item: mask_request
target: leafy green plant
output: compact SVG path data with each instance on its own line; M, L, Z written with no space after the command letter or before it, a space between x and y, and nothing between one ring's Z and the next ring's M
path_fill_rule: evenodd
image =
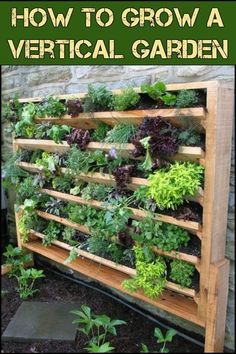
M177 137L180 142L181 145L192 146L201 146L203 142L202 135L197 132L192 128L188 128L180 132Z
M177 259L176 259L172 261L171 260L170 267L171 269L170 274L170 278L174 281L179 284L183 287L190 287L192 283L192 278L194 273L195 267L192 265L181 260Z
M167 251L178 250L181 245L186 246L190 239L189 235L187 231L177 226L171 224L165 223L159 222L161 221L156 221L152 215L150 215L140 221L134 220L132 222L132 226L135 228L132 234L132 238L139 243L143 245L151 245L156 246L162 250Z
M71 188L71 186L73 182L73 178L72 176L68 174L63 174L65 175L56 176L56 177L52 179L52 187L57 190L61 192L69 192Z
M161 329L156 327L154 331L154 335L157 339L157 343L163 343L162 347L157 350L159 351L150 351L153 353L168 353L169 351L168 347L167 349L166 346L167 342L172 342L173 338L177 333L174 329L168 329L165 335L162 333ZM142 348L140 352L141 353L150 353L150 352L147 346L143 343L141 344Z
M64 207L64 202L62 200L56 199L52 197L50 197L50 198L47 202L46 200L45 207L46 209L44 210L48 213L53 214L59 216L60 216L62 208Z
M12 155L8 155L6 161L3 165L3 185L6 189L7 188L14 186L19 183L22 177L26 177L29 176L29 173L21 168L16 164L20 159L20 154L21 153L17 152Z
M18 223L19 233L20 233L22 242L24 243L28 242L28 239L30 232L31 229L34 229L34 227L37 223L38 219L38 216L34 209L34 208L27 210L29 209L25 208L24 211L21 216Z
M74 246L70 251L69 255L64 262L65 264L70 263L77 259L78 255L78 254L77 250Z
M104 140L107 134L107 133L111 128L110 126L103 122L99 122L99 123L97 127L93 132L91 135L91 140L100 142Z
M14 99L7 102L6 101L2 101L2 117L1 115L2 122L13 122L15 123L19 117L20 114L22 110L22 105L18 100L17 95L13 98Z
M176 102L176 106L180 108L190 107L195 105L197 104L199 100L199 96L197 91L195 90L180 90L177 96Z
M134 137L136 128L135 127L134 125L130 124L122 124L122 123L114 126L113 129L109 130L105 139L105 142L108 143L112 143L125 144L127 143Z
M6 258L5 260L5 264L11 266L9 274L9 276L12 276L19 272L19 269L24 266L24 264L31 262L33 258L31 253L27 253L26 250L18 247L14 247L10 244L6 247L6 251L2 255Z
M44 122L41 124L36 124L36 128L35 130L34 137L37 139L48 139L49 135L48 134L49 130L52 128L52 124L48 122Z
M22 203L23 203L25 199L30 198L37 192L37 188L35 184L35 181L33 176L29 176L29 177L24 178L22 182L18 184L16 188L17 194L17 203L21 204Z
M41 103L37 105L35 109L35 113L39 118L50 117L61 117L66 111L65 105L62 102L61 103L59 98L55 98L51 96L50 96Z
M17 137L21 137L32 138L34 135L36 128L36 124L34 123L34 119L36 111L36 107L34 103L27 103L23 108L21 112L20 119L15 125L15 136Z
M203 177L204 169L202 166L195 163L187 162L174 162L168 170L164 169L160 169L153 174L148 177L148 183L149 181L147 197L148 196L154 199L158 207L162 209L167 208L176 209L177 206L183 204L185 197L190 196L194 196L198 188L201 184Z
M69 311L77 317L72 323L77 324L78 326L78 330L86 335L88 339L87 345L88 345L85 349L90 353L101 353L112 352L115 348L111 346L110 342L108 342L108 335L110 334L117 337L117 332L116 327L122 325L126 324L126 322L122 320L113 320L106 315L97 315L93 314L90 308L84 305L83 304L79 310L75 310Z
M156 100L161 99L165 104L170 106L175 104L176 100L176 96L170 93L166 92L166 86L163 82L159 81L152 85L146 84L141 85L141 91L148 94L153 100Z
M61 143L62 143L62 141L65 137L66 135L70 133L72 129L70 126L66 125L54 125L48 130L48 134L49 138L53 139L54 142L58 144Z
M16 278L18 282L17 292L19 293L20 298L25 300L26 299L31 296L33 296L37 291L38 293L38 289L33 289L36 279L44 277L43 270L38 270L34 268L24 269L25 268L20 268L20 274L16 274L14 275Z
M123 111L134 106L139 102L140 98L139 94L132 88L130 87L122 90L123 91L119 94L114 96L114 109L117 111Z
M159 296L162 292L164 288L166 281L166 265L163 258L159 256L154 259L153 261L147 262L145 254L142 247L138 246L134 246L134 250L136 259L135 264L136 262L136 267L137 275L132 279L125 280L122 284L124 288L131 292L134 292L141 288L146 296L152 298Z
M76 234L76 230L71 228L72 227L65 227L62 233L63 241L69 244L69 245L74 246L78 244L78 242L74 240L74 238Z
M88 86L88 92L84 100L83 105L83 109L86 113L87 112L89 108L90 111L97 110L95 111L104 110L108 110L112 109L113 105L113 96L112 92L102 85L95 87L90 84ZM87 100L90 103L86 103Z
M152 137L148 136L140 140L140 142L142 145L146 150L146 154L144 162L141 165L142 170L147 171L151 171L152 169L152 165L153 165L150 152L150 147L149 142L151 138Z
M36 161L36 166L42 168L45 175L45 176L50 177L56 172L58 166L59 160L59 156L56 154L51 154L47 152L43 152L41 158L37 158Z
M62 225L54 221L49 221L47 228L44 231L43 245L46 246L50 245L52 242L58 239L62 229Z
M112 192L113 188L102 184L88 183L86 187L82 189L81 194L82 198L87 199L85 200L95 199L100 201L104 201L107 198L108 194Z

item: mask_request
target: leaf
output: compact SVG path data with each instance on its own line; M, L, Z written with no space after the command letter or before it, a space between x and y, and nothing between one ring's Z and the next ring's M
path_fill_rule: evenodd
M172 329L170 329L166 332L165 339L166 341L171 342L173 338L173 336L174 336L177 334L176 330L175 330L171 328Z
M154 331L154 336L159 339L158 340L157 342L160 343L165 342L165 339L161 330L157 327L156 327Z
M149 353L149 349L148 349L147 345L146 345L142 343L141 344L141 348L140 353Z

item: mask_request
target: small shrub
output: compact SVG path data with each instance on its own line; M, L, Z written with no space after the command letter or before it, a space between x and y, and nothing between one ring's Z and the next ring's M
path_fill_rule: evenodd
M113 96L112 92L102 85L95 87L90 84L89 86L88 84L88 92L84 100L83 107L84 111L88 112L88 108L92 110L93 110L93 107L95 111L104 110L109 110L113 108Z
M176 101L176 106L180 108L190 107L195 105L198 103L199 99L199 97L197 91L193 90L182 90L178 93Z
M195 267L192 265L188 263L181 260L175 259L170 264L171 270L170 274L170 278L175 282L179 284L183 287L190 287L192 283L192 277L194 273Z
M47 99L46 99L41 103L37 105L35 105L35 113L39 118L50 117L60 117L64 114L66 110L65 106L62 102L61 103L59 98L48 97Z

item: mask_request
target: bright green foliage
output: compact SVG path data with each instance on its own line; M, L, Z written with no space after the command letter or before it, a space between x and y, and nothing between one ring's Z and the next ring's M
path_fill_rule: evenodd
M49 221L47 228L44 231L43 245L46 246L50 245L52 241L54 241L58 239L62 229L62 225L54 221Z
M147 84L143 84L141 87L141 91L146 93L154 100L156 100L161 99L165 104L170 106L175 104L176 100L176 96L172 94L166 92L166 86L163 82L159 81L151 85Z
M66 258L66 260L64 262L65 264L70 263L77 259L78 255L78 254L77 250L74 246L70 251L68 258Z
M199 100L198 92L194 90L182 90L178 93L176 101L176 106L180 108L189 107L193 106L197 104Z
M89 86L88 84L88 92L85 98L85 100L83 104L83 110L88 112L87 108L98 111L99 110L108 110L112 109L113 105L113 96L112 92L102 85L95 87L90 84ZM91 101L90 107L86 107L86 101L88 98L88 101Z
M111 128L110 126L103 122L100 122L97 127L91 135L91 140L93 141L97 141L99 142L104 140L107 134L107 133Z
M90 308L84 305L83 304L79 310L75 310L69 311L77 317L72 323L78 325L78 330L86 335L88 339L87 345L88 345L85 349L90 353L103 353L112 352L115 348L111 346L109 342L107 342L107 337L110 333L110 335L117 336L117 332L116 327L127 323L122 320L113 320L106 315L97 315L93 314Z
M153 174L149 176L148 181L149 183L147 196L154 199L158 207L162 209L167 208L176 209L177 206L183 204L185 197L190 196L194 196L196 193L198 188L201 184L203 177L204 168L200 165L195 163L187 162L174 162L168 170L164 169L160 169Z
M28 241L28 237L31 229L33 229L38 220L38 216L35 211L25 209L20 218L18 224L19 230L21 237L22 242L25 243Z
M18 166L16 164L17 161L19 161L20 155L18 152L10 156L9 156L3 166L3 174L4 178L3 180L3 184L5 188L11 187L19 183L21 178L29 176L29 173Z
M61 117L66 111L65 105L57 98L50 97L40 104L37 105L35 114L40 118L49 117Z
M162 257L158 256L152 262L147 262L142 247L136 245L134 248L136 259L136 267L137 275L132 279L126 280L122 283L123 287L131 292L137 291L139 288L143 289L144 294L148 297L153 298L159 296L162 292L164 288L166 281L166 276L165 278L166 270L166 265Z
M48 177L50 177L56 172L59 161L59 156L56 154L51 154L47 152L43 152L42 155L42 157L37 159L36 162L36 166L42 168L44 172L44 174Z
M35 131L34 136L36 139L47 139L48 137L48 133L51 128L52 128L52 124L48 122L44 122L41 124L37 124L36 127Z
M56 176L52 181L52 187L57 190L61 192L68 192L70 191L73 180L73 177L71 175L65 174L64 175Z
M140 97L138 93L132 88L130 87L131 88L127 88L123 89L121 93L117 95L114 96L114 110L119 111L123 111L128 109L136 105L140 99Z
M104 218L105 218L106 228L109 231L110 235L114 235L118 233L118 232L125 231L127 227L127 225L129 218L131 218L133 214L131 210L125 207L114 207L107 210L106 210Z
M3 254L3 255L6 259L5 258L5 263L6 265L10 265L11 267L9 274L9 276L13 276L14 275L18 272L20 268L24 266L25 263L30 263L28 262L32 261L32 255L31 253L27 253L25 249L22 249L18 247L14 247L10 244L6 247L6 251Z
M192 283L192 279L195 269L196 268L192 265L181 260L175 259L170 264L171 270L170 274L170 278L175 282L179 284L183 287L190 287Z
M126 144L127 143L134 137L136 129L134 125L130 124L118 124L114 126L113 129L109 130L105 139L105 142L108 143Z
M113 190L113 188L102 184L90 183L88 183L86 187L82 189L81 194L82 198L87 199L85 200L95 199L100 201L104 201L107 197L109 193Z
M72 129L70 126L64 125L54 125L49 129L48 134L49 138L53 139L54 142L58 144L61 143L62 143L62 141L65 137L66 135L70 133Z
M140 140L140 142L144 147L146 150L146 154L144 162L141 165L142 170L147 171L151 171L152 169L152 161L150 151L150 147L149 142L151 137L149 136Z
M21 137L32 138L34 135L36 128L36 124L34 123L34 119L36 111L36 107L34 103L28 103L28 104L24 106L22 111L21 114L20 120L16 123L15 128L15 133L16 137Z
M76 187L71 188L69 193L73 195L79 195L81 192L82 184L79 184L75 186Z
M62 231L63 241L67 243L71 246L74 246L78 244L78 242L73 239L75 237L76 231L77 230L70 228L72 227L65 227L63 233Z
M158 351L151 351L151 353L169 353L169 349L165 347L167 342L172 342L173 338L177 333L174 329L170 328L172 329L167 330L166 334L164 335L161 330L161 329L156 327L154 331L154 335L157 339L157 343L161 343L163 344L161 348L158 349ZM141 353L150 353L150 352L148 348L145 344L141 343L142 348L140 352Z
M18 184L16 189L17 193L17 201L19 204L23 203L25 199L30 198L37 192L37 188L34 182L34 177L32 176L28 176L30 177L25 178L22 182Z
M43 270L38 270L34 268L27 269L21 268L20 270L20 274L15 276L18 282L18 286L17 291L19 294L20 298L26 300L29 296L33 296L38 290L39 289L33 289L34 284L36 280L36 279L44 277Z
M156 220L150 215L140 221L133 220L132 224L138 232L132 232L132 238L139 243L143 245L151 245L156 246L161 249L165 251L178 250L181 245L186 246L190 238L187 231L177 226L170 224L161 222Z

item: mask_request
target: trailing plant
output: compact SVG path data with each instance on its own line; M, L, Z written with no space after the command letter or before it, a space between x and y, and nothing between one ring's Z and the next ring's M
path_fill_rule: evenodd
M135 228L132 234L132 238L136 241L142 245L149 245L156 246L162 250L167 251L178 250L181 245L186 246L190 239L189 235L187 231L177 226L170 224L154 220L156 219L152 215L148 215L148 216L140 221L134 220L132 222L132 226Z
M2 117L1 115L2 122L9 122L16 123L17 119L18 120L20 113L21 115L22 107L23 105L19 102L17 96L16 96L13 98L14 99L7 102L6 101L2 101Z
M158 170L147 178L149 183L147 196L153 198L160 209L168 208L175 209L179 205L183 204L186 197L189 196L194 196L196 192L198 187L201 185L203 177L204 169L202 166L195 163L189 162L174 162L168 170L162 169Z
M47 228L44 231L44 237L42 242L44 246L48 246L49 245L54 241L58 239L60 234L61 234L62 229L62 225L54 221L49 221Z
M158 81L152 85L146 84L141 85L141 91L148 94L153 100L162 100L166 105L170 106L175 104L176 100L176 96L173 94L166 92L166 86L163 82L159 81Z
M63 174L65 175L59 175L52 179L52 187L57 190L61 192L68 192L68 194L70 190L73 182L73 178L72 176L68 174Z
M90 134L88 130L80 129L73 128L70 134L68 136L67 134L66 140L67 142L70 146L76 144L77 148L81 150L85 150L86 148L86 147L90 141Z
M65 227L62 233L63 241L67 243L71 246L75 246L79 243L76 241L75 240L76 230L71 228L72 227Z
M24 178L22 182L18 184L16 188L17 194L17 202L18 204L22 204L23 203L25 199L30 198L37 193L37 188L34 181L35 181L33 176L29 176L29 177Z
M134 137L136 129L134 125L130 124L124 124L120 123L120 124L115 125L112 129L107 132L107 135L104 141L107 143L114 143L121 144L125 144L131 141L132 138Z
M70 117L75 117L79 115L79 113L82 113L83 111L82 102L78 99L69 99L71 100L67 100L65 105L67 110L67 113L72 116Z
M45 211L48 213L59 216L61 215L61 211L63 208L65 203L61 200L50 197L48 201L45 204Z
M29 176L29 173L18 166L17 165L17 161L21 160L20 159L21 153L17 152L12 155L8 155L8 157L3 165L3 171L2 169L3 175L3 185L6 189L7 188L11 187L19 183L22 177L26 177Z
M70 126L66 125L53 125L48 131L48 137L52 139L53 139L54 142L58 144L63 142L61 141L70 133L72 129Z
M110 126L103 122L99 122L99 123L96 129L92 132L91 136L91 140L93 141L97 141L99 142L104 140L108 132L111 128Z
M138 246L134 246L134 250L136 259L136 267L137 275L133 279L125 280L122 284L124 288L131 292L134 292L141 288L146 296L152 298L159 296L162 292L164 288L166 281L166 265L163 258L159 256L155 258L155 260L148 262L146 261L144 253L142 247Z
M8 273L10 277L13 276L18 273L20 268L24 266L25 264L29 263L33 260L32 255L31 253L27 253L26 250L18 247L14 247L10 244L6 247L6 251L2 255L6 258L5 260L5 264L11 266L10 269L9 273Z
M86 335L88 339L86 350L90 353L103 353L112 352L115 348L111 346L110 341L109 343L107 337L110 333L110 335L117 336L117 332L116 327L122 325L126 324L126 322L122 320L113 320L106 315L97 315L93 314L90 308L84 305L83 304L79 310L75 310L69 311L77 317L72 323L78 325L78 330Z
M170 274L170 278L175 282L183 287L190 287L192 283L192 279L195 269L196 268L192 265L188 263L178 259L176 259L170 262L170 270L171 268Z
M40 290L34 288L34 284L37 278L38 279L44 277L43 270L38 270L34 268L24 269L25 268L20 268L20 275L16 274L14 275L16 278L18 283L18 287L16 289L19 294L20 298L24 300L33 295Z
M72 262L76 260L78 256L78 253L76 247L74 247L70 250L69 255L65 260L64 263L67 264Z
M182 108L194 106L199 103L199 96L197 91L195 90L180 90L177 96L176 101L176 106L180 108Z
M19 219L18 225L19 231L21 238L22 242L24 243L28 242L29 234L30 234L30 230L34 228L38 221L38 216L35 210L34 209L34 205L33 208L28 208L30 209L25 208L23 213L22 214Z
M153 352L158 353L169 353L169 349L167 348L166 347L167 342L172 342L173 338L177 333L174 329L168 329L165 335L162 332L160 328L156 327L154 330L154 335L157 339L157 343L160 344L162 343L162 347L157 350L159 351L151 351L153 354ZM148 348L145 344L141 343L142 348L140 352L141 353L150 353L149 349Z
M62 102L61 103L59 98L55 98L51 96L47 98L41 103L36 106L35 114L40 118L49 117L60 117L64 114L66 110L65 106Z
M114 110L119 111L123 111L128 109L134 106L139 102L140 98L139 94L132 88L130 87L122 90L120 94L114 96L113 105L114 103Z
M95 87L90 84L88 86L88 92L84 100L83 104L83 108L86 113L88 106L91 111L95 110L96 111L109 110L113 108L113 96L112 92L102 85ZM86 106L86 101L87 101L91 102Z

